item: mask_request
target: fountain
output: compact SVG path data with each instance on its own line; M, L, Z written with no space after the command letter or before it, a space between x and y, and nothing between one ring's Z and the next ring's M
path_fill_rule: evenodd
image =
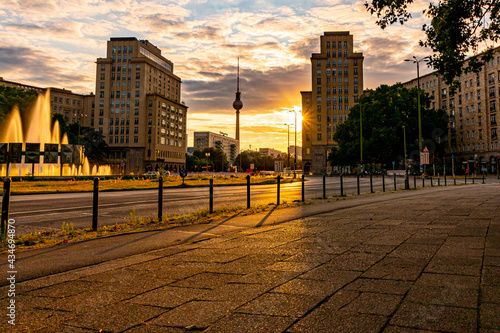
M50 94L48 90L44 95L39 95L29 118L28 130L23 134L23 126L18 108L14 107L5 122L0 125L0 176L75 176L110 175L110 167L106 165L102 166L94 165L91 170L88 158L83 156L82 146L68 144L68 139L65 133L61 139L59 123L57 119L51 129Z

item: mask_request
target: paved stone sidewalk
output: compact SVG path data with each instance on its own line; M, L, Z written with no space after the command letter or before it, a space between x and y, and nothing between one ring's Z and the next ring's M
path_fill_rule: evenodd
M20 283L16 286L17 324L13 331L4 315L0 327L1 332L189 332L197 331L222 332L500 332L500 184L457 187L452 190L422 192L421 196L401 198L332 212L274 225L266 225L181 245L173 246L88 267ZM6 286L0 289L3 310L7 307Z

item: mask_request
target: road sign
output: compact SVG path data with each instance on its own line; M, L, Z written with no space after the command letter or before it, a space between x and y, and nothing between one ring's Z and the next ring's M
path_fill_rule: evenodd
M455 158L454 155L451 155L451 158L454 159Z
M392 161L392 165L395 165L395 161Z
M429 151L427 147L425 146L423 150L423 152L428 153Z
M424 152L421 152L420 157L420 163L421 165L425 165L430 164L429 161L429 151L425 152L425 149Z
M187 175L187 170L183 169L182 168L179 172L179 175L183 178L185 178Z

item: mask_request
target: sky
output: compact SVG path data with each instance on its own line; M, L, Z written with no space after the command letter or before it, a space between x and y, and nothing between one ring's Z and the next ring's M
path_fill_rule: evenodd
M290 124L290 144L294 145L295 119L292 110L301 111L301 91L311 91L311 54L319 52L320 36L326 31L349 31L354 37L354 51L364 53L364 89L407 81L417 76L415 65L403 60L415 56L420 58L431 54L429 50L419 46L418 41L424 37L421 27L428 19L420 13L429 5L427 0L416 0L411 8L413 19L404 26L397 24L382 30L375 23L377 17L369 15L364 6L365 1L347 0L219 0L215 1L205 0L2 0L0 11L0 76L6 80L39 86L65 88L77 93L95 92L96 59L106 56L106 42L112 37L134 37L148 40L162 50L162 55L174 63L174 73L182 79L182 99L188 107L188 146L192 146L193 131L227 132L231 138L235 136L235 112L232 106L235 97L238 56L240 64L240 88L243 105L240 115L241 149L271 148L286 151L288 143L288 127L284 124ZM301 145L299 113L297 145ZM421 68L421 74L429 73L431 69Z

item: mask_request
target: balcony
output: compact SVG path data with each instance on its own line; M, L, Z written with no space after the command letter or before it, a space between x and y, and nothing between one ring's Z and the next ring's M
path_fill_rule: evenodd
M492 125L496 125L497 124L496 120L491 120L490 123Z
M497 140L498 137L497 134L492 134L491 137L492 140Z

